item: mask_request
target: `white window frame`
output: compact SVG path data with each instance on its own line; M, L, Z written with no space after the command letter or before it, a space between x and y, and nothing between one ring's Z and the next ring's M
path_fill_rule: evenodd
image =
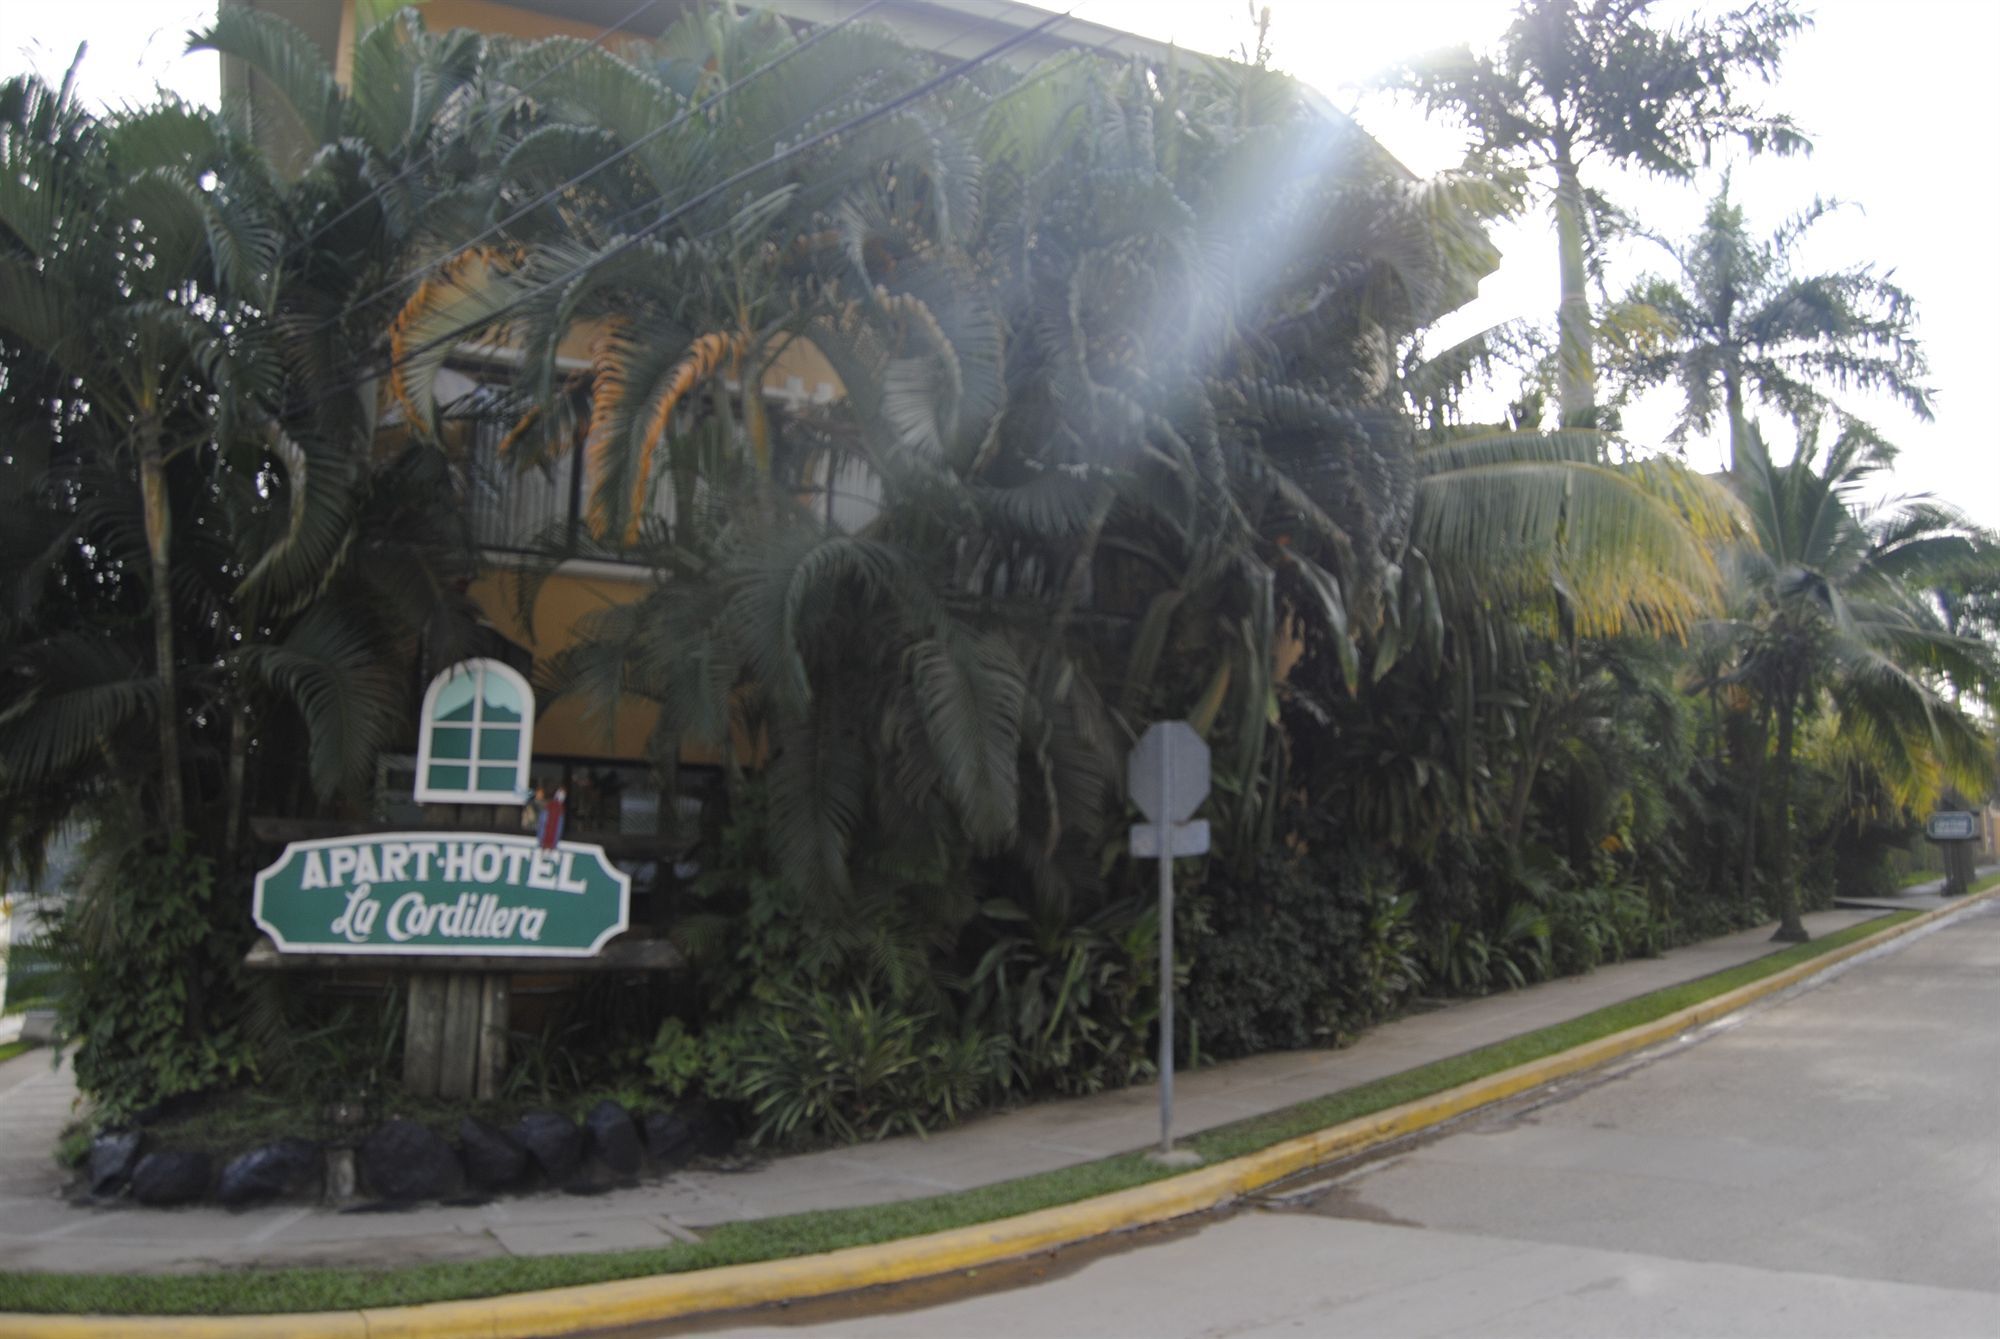
M536 700L527 679L502 662L484 657L457 662L438 675L428 687L422 702L414 799L419 803L518 804L528 799ZM461 790L434 789L428 785L435 723L433 715L440 692L458 676L469 673L481 676L474 684L471 757L466 760L469 781L476 783L481 768L505 764L482 761L478 756L483 723L484 675L496 675L516 689L523 704L523 718L520 724L521 746L514 763L514 788L507 793L473 788ZM456 759L440 760L456 764Z

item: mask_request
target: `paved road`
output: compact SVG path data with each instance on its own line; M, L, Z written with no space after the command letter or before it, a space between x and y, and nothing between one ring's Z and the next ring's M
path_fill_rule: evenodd
M2000 1336L2000 915L1985 911L1863 962L1821 986L1766 1005L1651 1059L1476 1120L1455 1133L1360 1169L1288 1204L1250 1210L1180 1238L1098 1259L1046 1283L913 1310L799 1326L761 1318L726 1330L742 1336L1176 1336L1274 1335L1457 1336L1837 1335Z

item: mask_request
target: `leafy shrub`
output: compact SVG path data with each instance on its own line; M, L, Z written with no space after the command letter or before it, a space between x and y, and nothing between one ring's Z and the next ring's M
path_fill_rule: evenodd
M1313 859L1269 851L1248 878L1236 879L1219 863L1212 864L1203 887L1186 901L1190 909L1176 939L1191 962L1185 999L1199 1051L1216 1058L1333 1043L1395 1009L1419 977L1408 920L1412 901L1389 892L1376 866L1359 859Z
M920 1134L944 1120L954 1120L996 1088L1006 1065L1007 1038L969 1034L951 1038L926 1034L931 1017L903 1011L861 992L838 997L821 991L795 991L747 1025L743 1051L732 1063L737 1098L748 1102L756 1119L752 1141L780 1143L832 1139L850 1143L904 1132Z
M1421 942L1421 960L1424 977L1433 987L1454 995L1473 996L1487 993L1491 983L1491 947L1483 931L1455 920L1438 920Z
M1019 1088L1081 1094L1126 1084L1153 1072L1151 1033L1157 1016L1157 923L1148 900L1112 907L1078 924L1057 909L1027 911L1008 899L991 899L982 905L982 927L993 937L969 979L965 1013L976 1029L1012 1038L1011 1083Z
M645 1066L654 1084L675 1097L684 1096L709 1069L707 1053L700 1039L688 1032L684 1023L677 1017L669 1017L660 1024L645 1061Z
M115 1124L169 1100L233 1083L250 1070L249 1052L240 1035L241 997L236 974L242 936L219 928L218 917L238 918L238 912L218 909L213 866L178 835L165 850L140 845L104 846L94 851L78 894L51 917L48 945L60 968L55 998L59 1044L72 1049L77 1084L95 1103L94 1117L100 1125Z
M1490 985L1518 990L1526 985L1546 980L1552 975L1550 955L1550 930L1548 916L1540 907L1526 902L1516 902L1509 907L1492 939L1489 963Z

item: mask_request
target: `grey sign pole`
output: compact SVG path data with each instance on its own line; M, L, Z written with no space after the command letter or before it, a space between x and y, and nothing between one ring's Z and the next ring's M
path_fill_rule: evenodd
M1160 1092L1160 1158L1172 1157L1172 1118L1174 1067L1174 981L1173 850L1169 828L1173 820L1164 810L1159 816L1162 838L1157 864L1160 961L1160 1030L1159 1053ZM1159 748L1160 795L1174 796L1175 748Z
M1191 1155L1175 1153L1172 1142L1174 1059L1174 932L1173 861L1176 856L1201 854L1208 850L1209 836L1207 821L1187 821L1209 793L1209 750L1197 733L1184 721L1155 723L1140 739L1128 761L1128 789L1135 804L1152 822L1133 826L1130 849L1134 857L1157 856L1160 963L1159 1057L1161 1137L1157 1159L1174 1165L1194 1160Z

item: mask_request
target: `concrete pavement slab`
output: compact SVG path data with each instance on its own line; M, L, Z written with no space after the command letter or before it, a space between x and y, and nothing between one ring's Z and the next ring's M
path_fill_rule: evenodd
M490 1234L510 1255L525 1256L655 1248L673 1244L677 1239L656 1222L647 1219L615 1217L583 1222L496 1226L489 1229Z

